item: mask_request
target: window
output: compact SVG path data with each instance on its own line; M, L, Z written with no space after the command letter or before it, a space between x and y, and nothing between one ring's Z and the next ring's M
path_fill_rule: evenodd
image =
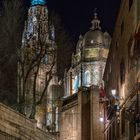
M100 74L101 70L100 72L100 67L96 66L95 66L93 70L93 85L99 85L101 73Z
M129 58L132 57L133 57L134 49L134 40L132 36L131 36L128 43L128 54Z
M111 63L110 65L109 71L111 74L112 68Z
M116 51L117 51L119 46L119 42L116 41Z
M122 59L120 65L120 81L122 85L125 80L125 64L124 59Z
M85 84L88 85L92 82L91 81L90 72L88 71L85 72L85 78L84 76L85 80Z
M135 57L140 57L140 37L136 39L136 42L134 47L134 51ZM139 34L140 34L140 33L139 32Z
M129 41L128 44L128 57L129 55L128 63L129 69L131 69L137 66L138 64L138 59L140 56L140 28L139 31L136 35L135 33L135 36L131 36Z
M81 73L79 73L78 76L78 87L82 86L81 85Z
M133 2L133 0L129 0L129 10L130 12Z
M78 76L76 75L74 79L74 85L73 86L74 90L77 90L78 88Z
M90 40L86 40L86 44L87 48L89 46L91 46L91 41Z

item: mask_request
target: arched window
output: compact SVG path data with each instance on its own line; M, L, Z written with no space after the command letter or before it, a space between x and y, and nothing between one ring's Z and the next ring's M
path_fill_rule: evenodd
M81 73L79 73L78 76L78 87L82 86L81 85Z
M85 85L89 85L91 82L91 78L90 71L86 71L85 73L84 82L85 80Z
M78 89L78 76L76 75L74 79L74 83L73 88L74 90Z

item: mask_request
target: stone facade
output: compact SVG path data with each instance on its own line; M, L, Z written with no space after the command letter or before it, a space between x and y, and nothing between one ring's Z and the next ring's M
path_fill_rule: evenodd
M63 111L61 112L59 118L60 116L60 122L59 120L60 126L59 131L60 133L59 140L77 140L78 138L78 132L77 134L78 126L78 117L79 119L78 114L79 116L78 111L78 106L77 95L75 96L73 96L73 100L72 100L68 103L65 104L62 109Z
M134 138L139 139L140 137L136 136L140 131L140 117L139 119L140 111L140 104L139 106L140 99L139 95L140 91L140 85L139 87L140 79L140 23L140 0L122 0L121 3L120 8L116 22L113 35L109 54L105 70L104 77L105 86L107 97L109 98L109 102L106 105L105 111L107 122L105 126L105 132L107 140L133 140Z
M103 129L104 131L103 118L104 113L101 106L104 106L104 103L100 102L101 95L100 93L100 89L103 88L102 78L108 55L111 39L110 35L106 32L103 32L100 25L100 19L99 21L96 11L94 17L92 21L92 26L90 29L83 37L80 34L79 40L76 47L76 53L72 57L72 65L70 69L65 73L64 78L64 90L65 88L64 97L62 111L60 117L60 140L103 140L104 138ZM104 96L102 93L102 99Z
M37 123L36 120L33 120L29 119L13 110L10 108L2 104L0 104L0 140L56 140L56 138L52 135L51 134L46 132L42 130L37 127Z
M103 32L100 25L100 19L99 21L96 11L94 14L94 17L91 23L92 23L92 27L90 29L84 36L80 35L79 37L79 41L77 43L76 49L76 53L72 55L72 65L70 69L65 73L64 80L65 96L69 96L77 92L80 87L82 86L89 87L93 85L100 86L102 82L102 78L104 71L105 66L107 57L108 55L111 39L110 35L106 32Z
M49 132L50 131L58 131L58 129L53 127L55 126L58 127L58 121L55 120L58 108L56 105L54 108L53 99L54 94L53 91L53 87L58 87L58 78L56 72L56 52L55 35L53 25L49 24L48 14L47 1L45 0L31 0L31 4L28 10L28 16L26 22L25 20L25 25L23 34L21 52L21 62L19 62L18 71L18 96L19 104L21 104L23 112L27 117L34 118L38 121L37 122L38 127L42 129L42 128L47 127Z
M68 97L64 99L61 113L60 114L60 131L59 140L104 140L104 136L103 132L104 128L103 122L100 122L100 114L102 111L101 107L99 107L103 104L100 102L100 98L99 93L100 91L98 86L93 86L90 88L83 88L79 90L77 94L73 94L73 95Z

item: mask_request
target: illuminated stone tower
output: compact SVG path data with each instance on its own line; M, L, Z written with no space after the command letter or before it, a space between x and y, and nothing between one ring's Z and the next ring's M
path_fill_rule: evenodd
M56 85L58 84L57 80L56 71L56 57L55 53L56 45L54 41L54 28L50 30L48 23L48 16L47 1L45 0L31 0L31 5L28 11L28 17L26 22L25 23L25 29L23 34L22 47L24 51L23 50L24 53L23 58L27 64L27 66L25 66L25 75L29 72L31 73L29 73L25 89L25 114L30 117L30 115L35 114L32 110L34 104L41 99L41 97L44 93L44 97L41 103L41 104L36 107L36 112L35 119L36 117L38 127L42 128L46 127L48 122L50 122L49 126L51 123L52 125L52 115L50 115L53 109L52 108L52 91L51 87L52 85ZM49 81L49 85L45 92L44 91L46 84L47 86L46 81L48 81L50 76L53 78ZM39 62L38 57L41 51L42 51L41 55L40 64L39 63L35 63L35 61ZM29 70L30 66L35 66L31 71ZM38 72L36 82L34 79L37 72ZM37 90L36 91L34 95L33 90ZM39 67L38 71L37 70L38 65ZM27 52L27 57L26 55Z

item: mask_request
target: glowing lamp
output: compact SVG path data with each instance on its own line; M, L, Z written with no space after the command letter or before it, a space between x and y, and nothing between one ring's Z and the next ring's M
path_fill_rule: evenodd
M102 117L100 117L100 122L104 122L104 118Z
M114 96L116 96L116 90L111 90L111 94Z

